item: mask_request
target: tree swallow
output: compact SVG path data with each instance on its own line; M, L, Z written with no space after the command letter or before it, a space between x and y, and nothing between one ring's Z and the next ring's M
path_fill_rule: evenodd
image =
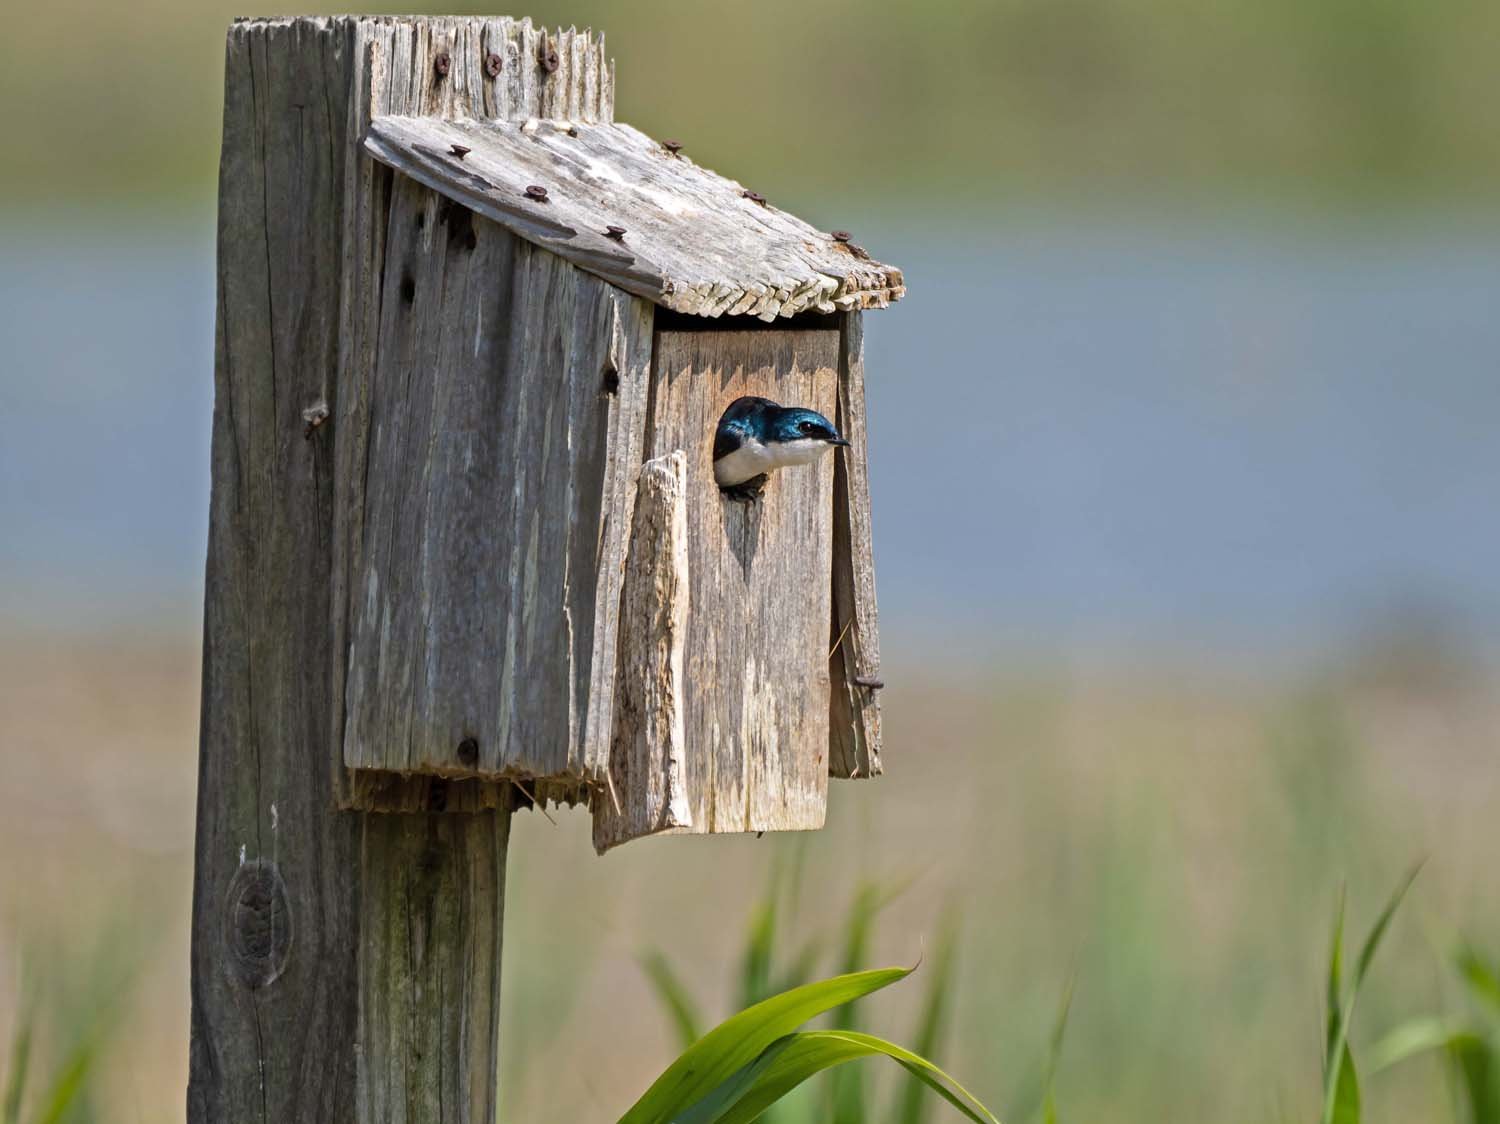
M781 467L812 463L832 447L850 445L824 416L810 409L782 406L765 398L746 396L735 400L722 415L716 430L713 451L715 480L725 496L740 502L754 502L762 493L770 472Z

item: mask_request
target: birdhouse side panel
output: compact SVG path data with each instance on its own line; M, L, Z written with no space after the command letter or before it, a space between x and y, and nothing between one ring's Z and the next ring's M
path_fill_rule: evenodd
M366 386L365 456L350 459L362 472L343 481L346 501L359 504L364 517L352 560L344 760L351 769L440 775L585 780L603 759L609 723L614 653L613 622L630 500L640 459L649 367L651 308L410 181L397 177L392 193L375 364Z
M827 330L663 331L656 335L647 456L684 452L689 600L684 654L684 776L692 826L675 830L708 833L820 828L825 818L828 775L828 630L831 613L834 455L774 472L756 503L735 502L721 493L714 480L713 443L718 420L732 402L747 394L810 408L832 418L837 406L839 334Z
M833 612L829 667L831 699L829 764L831 776L848 779L873 777L882 773L880 691L883 687L877 619L865 401L864 351L862 313L845 314L841 332L837 427L852 443L835 467L834 500Z

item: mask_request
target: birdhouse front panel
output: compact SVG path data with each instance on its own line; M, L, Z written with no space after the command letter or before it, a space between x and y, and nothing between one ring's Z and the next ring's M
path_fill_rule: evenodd
M839 333L835 330L767 330L759 331L663 331L656 334L646 452L650 458L684 451L689 596L684 655L685 790L693 821L679 830L709 833L821 828L826 810L829 728L828 634L831 611L833 485L836 448L828 448L814 460L769 472L763 491L754 499L730 498L715 480L715 432L722 416L737 399L757 397L835 417L838 397Z

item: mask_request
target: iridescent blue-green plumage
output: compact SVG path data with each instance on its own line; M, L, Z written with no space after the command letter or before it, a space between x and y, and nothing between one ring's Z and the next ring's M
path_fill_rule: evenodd
M770 471L791 465L811 463L829 449L848 444L829 420L818 412L800 407L783 407L769 399L747 396L734 401L721 417L715 433L714 454L716 481L727 495L738 500L754 500L763 488Z

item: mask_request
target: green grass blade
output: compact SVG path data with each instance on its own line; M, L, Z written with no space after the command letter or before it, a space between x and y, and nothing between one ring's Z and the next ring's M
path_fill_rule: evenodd
M959 927L954 913L950 910L944 921L933 967L913 1043L915 1053L928 1058L939 1052L951 996ZM918 1078L906 1081L896 1118L897 1124L925 1124L932 1102L924 1094L924 1086Z
M1367 1070L1371 1074L1379 1073L1415 1056L1448 1048L1461 1037L1472 1037L1472 1033L1442 1018L1429 1017L1410 1020L1397 1026L1372 1046L1369 1052L1370 1065Z
M670 1017L679 1041L679 1048L684 1049L702 1037L700 1012L694 1000L660 949L654 949L640 957L640 962L660 1001Z
M954 1079L925 1058L879 1038L853 1031L816 1030L792 1034L777 1042L741 1074L736 1074L730 1089L716 1093L677 1120L677 1124L750 1124L775 1102L812 1076L850 1061L883 1055L896 1061L975 1124L1000 1124L993 1114Z
M905 978L913 968L889 968L839 976L800 987L765 1000L725 1020L701 1038L669 1066L622 1118L619 1124L666 1124L759 1056L769 1045L818 1015Z
M1394 892L1369 932L1361 949L1350 984L1347 1002L1331 1008L1329 1013L1330 1037L1325 1077L1322 1124L1358 1124L1360 1113L1358 1082L1348 1044L1349 1028L1360 988L1392 918L1420 869L1419 864L1413 867ZM1341 948L1337 947L1330 958L1330 1002L1338 1003L1339 967ZM1343 904L1341 900L1335 931L1335 946L1341 946Z
M1500 1013L1500 973L1482 957L1478 950L1468 944L1458 950L1455 958L1458 970L1468 986L1470 992L1475 998L1494 1012Z
M42 1101L42 1109L34 1118L34 1124L60 1124L85 1088L96 1058L100 1035L92 1035L75 1045L62 1069L57 1074Z
M1055 1097L1055 1081L1076 982L1076 972L1069 977L1049 1041L1049 1049L1044 1078L1043 1089L1042 1117L1044 1124L1057 1124L1058 1116Z
M1336 1052L1336 1042L1343 1013L1342 975L1343 935L1346 906L1346 890L1341 886L1329 948L1325 1008L1327 1012L1324 1061L1325 1081Z
M1473 1035L1467 1035L1454 1042L1449 1049L1449 1055L1461 1080L1463 1091L1468 1100L1470 1124L1497 1124L1500 1120L1500 1057L1494 1043Z
M34 1027L34 1014L29 1009L18 1015L11 1045L3 1097L0 1101L0 1121L4 1124L19 1124L21 1106L29 1067Z

